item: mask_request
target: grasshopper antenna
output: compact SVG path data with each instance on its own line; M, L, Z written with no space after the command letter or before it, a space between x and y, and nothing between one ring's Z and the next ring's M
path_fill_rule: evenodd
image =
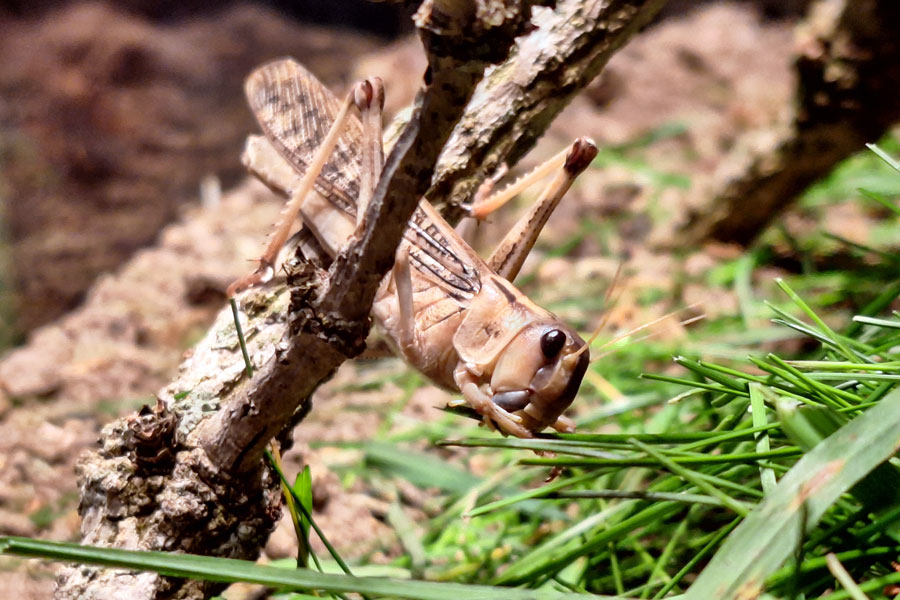
M601 345L600 348L606 348L636 333L652 327L674 316L683 311L692 309L700 305L700 303L694 303L683 308L672 311L617 336ZM706 318L705 313L678 322L682 326L687 326ZM634 340L635 343L649 339L661 333L661 330L654 330ZM618 349L612 349L592 359L591 364L615 352Z
M608 309L617 303L624 291L624 287L621 283L621 279L624 267L624 258L619 263L610 285L607 289L603 304L605 313L601 321L595 329L585 345L572 355L576 357L589 349L609 320L611 312ZM615 300L611 301L613 293L617 293Z

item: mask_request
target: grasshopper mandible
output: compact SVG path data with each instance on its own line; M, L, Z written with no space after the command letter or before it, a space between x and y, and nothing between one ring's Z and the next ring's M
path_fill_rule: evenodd
M371 311L403 358L439 386L458 391L489 427L520 437L531 437L549 425L560 431L574 431L574 424L562 414L574 399L589 363L589 349L580 336L548 311L536 305L510 283L518 273L542 226L579 173L591 162L597 151L592 141L582 138L561 154L500 192L492 193L491 180L477 191L469 213L481 219L536 179L556 173L532 209L510 231L487 260L481 259L425 199L420 200L397 251L395 266L381 283ZM379 78L358 83L342 103L304 67L289 58L259 66L247 79L244 87L251 107L266 137L250 136L243 161L260 180L289 197L256 271L234 282L228 289L229 296L273 278L276 258L298 216L305 227L300 236L304 251L334 254L356 233L380 176L383 160L382 120L383 88ZM281 168L283 181L285 160L293 170L287 184L278 184L274 172Z

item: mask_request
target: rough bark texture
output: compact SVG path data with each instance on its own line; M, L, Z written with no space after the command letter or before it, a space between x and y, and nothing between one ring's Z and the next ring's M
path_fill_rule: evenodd
M504 163L512 166L531 149L555 117L602 69L613 54L657 13L666 0L558 0L555 10L535 8L534 24L538 28L530 35L519 39L509 59L491 69L480 84L440 158L436 175L428 196L452 223L463 215L460 207L481 183Z
M429 58L425 89L416 99L412 117L388 158L360 237L347 245L325 272L298 258L289 261L287 286L272 286L242 296L243 316L255 376L246 378L230 311L223 311L207 335L182 365L179 377L160 392L157 407L104 428L101 451L82 461L80 476L84 542L97 545L254 558L279 515L278 485L260 458L267 443L307 409L309 394L345 360L361 350L369 326L368 313L378 282L393 264L393 255L407 219L432 180L444 185L454 204L462 188L451 184L457 176L475 180L480 159L515 161L526 150L578 88L586 84L608 58L663 2L586 2L580 14L576 1L561 2L556 12L540 15L540 29L524 39L504 65L492 72L493 85L481 85L471 101L486 64L506 57L515 37L531 29L529 2L476 2L474 14L457 8L468 3L426 1L415 17ZM63 570L56 598L127 597L131 598L202 597L214 591L215 586L111 569L77 566ZM439 153L455 130L452 148L433 178ZM489 102L503 102L501 111Z
M754 132L726 163L698 206L694 207L679 235L682 245L694 243L698 239L711 239L748 244L810 184L824 176L841 160L863 148L864 143L876 141L892 125L900 121L900 105L895 101L900 85L900 41L895 26L900 22L900 4L891 0L827 0L816 5L800 34L799 54L795 66L798 75L797 106L788 123L768 132Z

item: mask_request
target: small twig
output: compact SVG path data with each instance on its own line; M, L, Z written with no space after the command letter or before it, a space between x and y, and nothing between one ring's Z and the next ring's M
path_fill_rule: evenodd
M239 315L239 311L236 300L233 296L230 301L236 331L240 347L245 364L245 367L248 378L252 378L254 372L247 348Z

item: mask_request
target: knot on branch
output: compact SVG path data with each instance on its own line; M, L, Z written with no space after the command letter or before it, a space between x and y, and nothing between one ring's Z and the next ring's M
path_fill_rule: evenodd
M138 470L148 473L162 473L170 471L174 462L176 417L162 402L158 402L154 410L145 404L138 414L128 418L126 428L123 434L123 444L125 450L134 463Z
M320 301L321 290L329 290L327 274L307 261L293 260L284 266L287 273L287 281L291 291L291 298L289 308L289 326L292 334L297 335L303 333L316 336L348 358L358 356L365 348L365 340L371 325L368 317L357 320L346 319L336 313L322 309Z
M497 63L507 58L509 48L515 38L534 30L531 20L531 9L533 5L555 4L555 0L546 1L516 0L425 0L415 14L414 20L427 52L433 56L454 58L458 60Z

